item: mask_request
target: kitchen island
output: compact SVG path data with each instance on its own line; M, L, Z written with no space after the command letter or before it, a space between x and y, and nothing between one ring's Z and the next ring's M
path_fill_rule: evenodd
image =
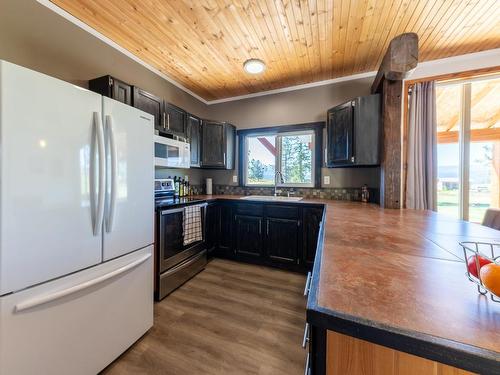
M369 204L325 201L325 209L308 301L307 318L310 325L310 362L312 374L376 373L393 374L410 374L467 373L459 369L485 374L500 374L500 304L478 294L475 286L466 278L460 241L500 242L500 232L475 224L452 219L434 212L405 210L388 210Z

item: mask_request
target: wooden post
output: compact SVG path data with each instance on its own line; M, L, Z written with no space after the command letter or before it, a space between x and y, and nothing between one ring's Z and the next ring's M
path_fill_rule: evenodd
M372 93L381 93L382 97L383 127L382 141L380 197L380 205L386 208L400 208L402 204L402 157L401 152L402 146L401 138L402 130L403 80L416 68L418 61L418 36L414 33L405 33L394 38L391 42L380 66L371 89Z
M401 150L401 131L402 109L401 100L403 91L402 88L402 81L393 81L383 80L383 105L383 124L382 139L381 172L380 201L381 205L386 208L401 208L401 177L402 173Z

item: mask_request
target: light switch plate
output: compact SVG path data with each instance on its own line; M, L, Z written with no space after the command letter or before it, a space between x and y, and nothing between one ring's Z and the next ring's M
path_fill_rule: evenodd
M324 185L329 185L330 183L330 176L326 175L325 177L324 175Z
M233 183L237 183L238 181L238 176L237 175L233 175L233 179L232 177Z

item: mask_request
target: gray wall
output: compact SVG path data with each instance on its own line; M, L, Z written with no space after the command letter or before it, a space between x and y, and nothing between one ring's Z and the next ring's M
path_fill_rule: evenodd
M241 129L302 123L326 120L326 113L328 109L351 99L355 97L369 94L373 77L361 79L327 85L306 89L218 104L209 106L210 116L214 119L231 122ZM366 183L369 187L379 188L380 168L350 168L338 169L322 168L322 187L359 187ZM237 174L237 170L232 171L204 171L205 177L214 177L214 183L223 184L233 184L232 177ZM323 178L326 174L330 176L330 185L323 185Z

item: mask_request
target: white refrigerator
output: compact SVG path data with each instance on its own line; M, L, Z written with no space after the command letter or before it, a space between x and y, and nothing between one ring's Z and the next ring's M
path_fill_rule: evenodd
M96 374L115 359L150 328L153 322L153 282L152 269L154 197L153 188L153 152L154 118L148 114L108 98L51 77L4 61L0 61L0 375L45 374Z

